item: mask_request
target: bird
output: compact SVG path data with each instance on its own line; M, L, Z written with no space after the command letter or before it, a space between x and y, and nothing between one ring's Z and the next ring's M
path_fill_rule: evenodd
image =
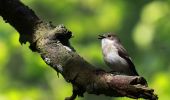
M121 42L117 35L113 33L106 33L102 35L101 36L100 34L98 39L102 40L101 41L102 52L104 60L107 66L110 67L111 71L111 72L115 72L117 73L126 75L131 76L139 76L139 75L136 70L131 58L128 54L126 50L121 43Z

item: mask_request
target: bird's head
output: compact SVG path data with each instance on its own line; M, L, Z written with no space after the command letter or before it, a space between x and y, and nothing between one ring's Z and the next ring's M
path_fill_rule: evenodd
M100 40L105 39L114 40L118 40L119 42L119 40L116 34L112 33L106 33L102 35L99 35L98 39L102 39Z

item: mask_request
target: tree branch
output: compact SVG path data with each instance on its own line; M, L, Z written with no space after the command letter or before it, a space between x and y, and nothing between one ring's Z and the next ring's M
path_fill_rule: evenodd
M66 81L72 83L73 87L73 93L71 97L66 98L66 100L74 100L78 94L78 96L83 96L84 92L89 92L87 93L99 95L100 94L104 94L108 96L119 97L124 97L124 96L132 98L143 98L152 100L156 100L158 99L157 95L153 94L154 90L147 87L146 80L142 77L136 76L132 76L120 75L112 74L103 70L99 70L97 69L86 61L75 52L74 48L70 46L69 40L72 36L72 32L67 29L62 25L56 27L50 23L43 22L42 20L37 17L33 11L19 1L17 0L0 0L0 14L6 22L10 24L19 32L20 36L20 44L24 43L29 42L31 50L39 53L44 61L58 72L62 74Z

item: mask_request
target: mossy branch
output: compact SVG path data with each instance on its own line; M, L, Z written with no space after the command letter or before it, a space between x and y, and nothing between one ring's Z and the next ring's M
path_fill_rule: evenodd
M66 98L66 100L74 100L78 94L78 96L83 96L84 92L89 92L87 93L99 95L100 94L104 94L108 96L119 97L124 97L124 96L132 98L143 98L152 100L156 100L159 98L154 94L154 90L147 87L146 81L143 77L137 76L115 75L105 71L96 69L93 65L90 64L77 54L73 47L70 45L69 40L72 36L72 32L67 29L64 25L59 25L56 27L50 23L44 22L39 18L38 18L33 11L18 0L0 0L0 16L2 16L5 22L10 24L12 26L19 32L20 36L20 44L28 42L30 43L30 49L35 52L39 53L44 61L58 72L62 74L66 81L71 83L73 86L73 93L71 97Z

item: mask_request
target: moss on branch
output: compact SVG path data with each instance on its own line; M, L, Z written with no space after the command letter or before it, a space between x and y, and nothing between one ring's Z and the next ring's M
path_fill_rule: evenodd
M89 92L87 93L99 95L100 94L104 94L108 96L119 97L124 97L124 96L132 98L143 98L153 100L157 100L157 95L155 95L153 90L146 86L146 80L142 77L136 76L116 75L106 72L103 70L97 70L94 66L90 64L77 54L73 47L70 45L69 40L73 34L67 28L62 25L56 27L50 23L44 22L36 16L34 12L18 0L0 0L0 14L6 22L7 22L19 32L20 36L20 42L23 43L30 42L30 49L35 52L39 53L44 61L58 72L62 74L66 81L71 83L73 86L73 93L71 97L66 98L66 100L74 100L78 94L78 96L83 96L84 92Z

